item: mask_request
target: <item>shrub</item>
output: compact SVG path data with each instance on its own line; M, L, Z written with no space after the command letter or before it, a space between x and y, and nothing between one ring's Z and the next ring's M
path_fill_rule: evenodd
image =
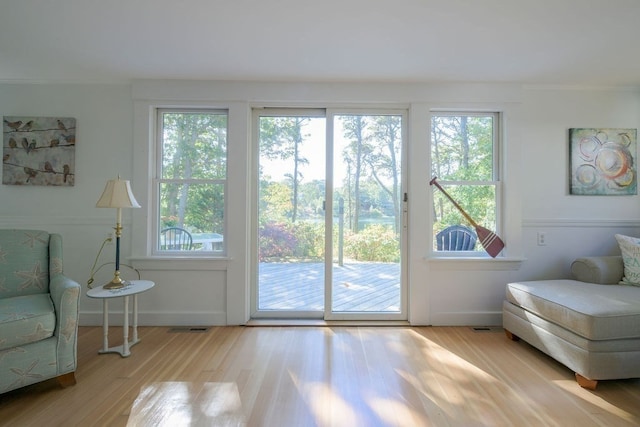
M270 258L284 258L294 256L298 241L294 232L291 228L291 224L279 223L268 223L260 227L259 252L259 260L263 261Z
M365 228L360 232L356 234L346 234L344 240L344 245L345 255L350 258L361 261L396 262L400 261L400 250L398 240L392 228L381 224L373 224Z

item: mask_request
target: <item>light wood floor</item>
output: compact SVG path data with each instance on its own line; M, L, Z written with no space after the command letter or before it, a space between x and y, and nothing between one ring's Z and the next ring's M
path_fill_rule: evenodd
M570 371L523 342L509 341L500 328L480 332L466 327L341 327L215 327L206 332L171 332L165 327L140 327L141 342L133 348L129 359L113 354L97 355L101 342L101 327L80 327L77 385L63 389L47 382L0 395L0 426L34 426L213 426L224 425L269 426L495 426L640 426L640 380L600 381L596 392L579 388ZM117 346L121 328L111 329L111 344Z

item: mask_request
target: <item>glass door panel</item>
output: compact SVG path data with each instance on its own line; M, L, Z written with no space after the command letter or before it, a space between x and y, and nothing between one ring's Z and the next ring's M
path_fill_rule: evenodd
M259 154L258 165L258 273L256 297L256 308L260 317L284 316L309 317L322 317L324 310L325 262L325 221L324 204L325 200L326 146L324 111L292 113L267 110L258 117L259 134L258 139Z
M370 115L346 114L333 116L333 213L332 248L333 256L331 269L330 310L326 317L340 318L340 314L360 314L359 318L375 318L374 314L404 314L401 259L403 235L402 160L403 115Z

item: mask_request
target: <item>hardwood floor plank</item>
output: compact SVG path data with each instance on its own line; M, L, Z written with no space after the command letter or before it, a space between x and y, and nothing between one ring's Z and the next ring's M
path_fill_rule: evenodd
M61 389L55 381L48 381L0 395L0 425L120 426L203 425L292 426L632 426L640 425L640 380L601 381L595 392L577 386L571 371L524 342L509 341L498 327L486 333L463 327L433 327L307 326L303 327L213 327L202 333L172 332L166 327L140 327L141 342L132 348L131 357L96 353L102 344L101 327L81 327L79 335L77 385ZM122 330L114 327L111 334L115 343Z

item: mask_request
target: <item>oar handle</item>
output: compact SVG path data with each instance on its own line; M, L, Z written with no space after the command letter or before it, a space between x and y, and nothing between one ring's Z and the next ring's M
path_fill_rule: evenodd
M437 177L433 177L429 184L434 185L449 199L460 212L467 220L473 227L478 227L478 225L464 210L447 192L443 189L437 181Z

